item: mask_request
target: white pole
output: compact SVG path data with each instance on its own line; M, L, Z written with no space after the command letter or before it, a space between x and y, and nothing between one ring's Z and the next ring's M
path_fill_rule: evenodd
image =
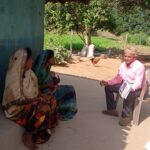
M128 33L126 33L124 45L124 49L126 47L128 38Z

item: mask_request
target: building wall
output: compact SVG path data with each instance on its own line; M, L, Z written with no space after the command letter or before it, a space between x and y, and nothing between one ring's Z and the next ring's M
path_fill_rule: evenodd
M44 0L0 0L0 101L2 100L3 90L4 89L5 77L9 60L10 55L17 49L24 47L29 47L33 50L33 54L35 57L37 53L43 48L44 32L44 4Z

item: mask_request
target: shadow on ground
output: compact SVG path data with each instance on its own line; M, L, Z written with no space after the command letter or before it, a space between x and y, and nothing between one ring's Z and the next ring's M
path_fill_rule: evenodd
M78 106L78 112L77 114L72 120L68 121L60 122L50 140L47 144L43 145L43 149L47 149L56 150L60 149L65 150L124 150L126 146L126 138L127 138L130 127L120 127L118 124L119 118L115 117L106 116L101 114L101 111L106 108L105 103L104 93L104 89L103 88L99 86L99 81L71 76L65 75L60 75L61 79L61 84L69 84L74 85L76 91ZM121 106L117 107L121 108Z

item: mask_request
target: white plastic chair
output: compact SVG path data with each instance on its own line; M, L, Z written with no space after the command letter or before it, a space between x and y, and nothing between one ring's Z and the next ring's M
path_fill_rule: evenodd
M150 69L147 69L146 72L145 71L147 85L143 86L142 89L140 96L140 97L137 98L135 102L133 114L133 124L138 125L139 125L139 121L141 110L142 104L145 103L150 103Z

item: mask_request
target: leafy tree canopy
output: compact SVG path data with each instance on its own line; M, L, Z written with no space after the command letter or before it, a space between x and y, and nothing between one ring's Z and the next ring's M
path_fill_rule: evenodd
M90 37L90 36L92 32L93 31L97 29L103 29L107 27L106 24L108 24L109 19L109 15L110 9L112 9L114 3L110 0L91 0L89 4L90 5L86 5L72 2L71 3L67 3L67 2L63 4L57 3L56 4L48 3L45 8L45 27L47 31L51 31L58 30L56 31L63 32L68 31L72 29L74 30L78 33L82 33L83 37L86 35Z
M126 32L134 33L138 33L142 32L147 34L150 35L150 11L147 9L145 9L141 7L135 7L134 9L130 10L124 14L119 14L117 10L115 9L113 9L111 14L113 19L112 18L113 22L113 23L115 27L111 31L118 35Z
M140 7L148 9L150 8L150 1L148 0L116 0L117 4L118 9L117 7L117 9L121 12L125 12L123 13L127 12L127 11L132 9L136 7Z

